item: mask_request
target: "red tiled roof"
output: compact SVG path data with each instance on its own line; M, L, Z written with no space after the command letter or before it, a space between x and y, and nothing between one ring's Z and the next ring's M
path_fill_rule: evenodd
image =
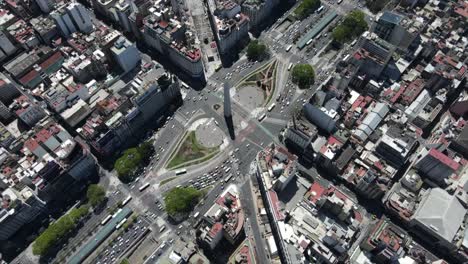
M38 72L36 70L32 70L25 75L26 76L21 77L19 81L23 84L25 84L31 81L38 76Z
M44 69L48 68L48 67L54 63L59 59L62 58L62 54L58 51L56 52L46 60L40 64L41 68Z
M273 210L276 216L277 220L282 220L285 218L283 214L281 212L279 208L279 200L277 195L276 192L270 190L269 192L270 198L272 202L273 208Z
M455 171L459 169L460 164L456 162L452 159L436 149L432 149L429 151L429 155L430 155L441 162L449 167Z
M310 195L309 199L311 203L315 204L325 192L326 191L325 187L324 187L317 182L314 182L309 191L311 193L311 197Z
M210 237L214 238L223 228L223 226L220 222L216 222L212 227L209 233Z

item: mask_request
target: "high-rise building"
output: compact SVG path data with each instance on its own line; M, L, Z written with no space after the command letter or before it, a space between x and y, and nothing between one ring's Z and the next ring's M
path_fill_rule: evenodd
M0 240L7 240L19 230L23 226L33 221L42 213L46 211L45 203L37 197L29 187L24 187L22 190L18 191L13 188L8 188L1 194L0 201L2 205L0 209Z
M11 81L5 76L1 73L0 74L0 100L3 104L7 105L11 104L12 101L20 95L19 91Z
M133 69L139 64L141 59L140 54L134 43L132 43L124 37L122 35L114 44L114 46L110 49L116 61L124 72L128 72Z
M264 23L267 18L271 15L274 8L279 2L279 0L244 0L241 5L242 9L242 13L249 17L249 29L255 29L263 23Z
M188 24L179 21L171 17L170 9L166 6L161 5L157 5L148 9L150 14L143 19L143 39L147 45L161 54L176 66L180 68L184 74L194 78L204 79L204 68L201 56L201 50L196 44L196 39L194 33L188 29Z
M89 13L90 11L88 10L82 5L78 3L71 3L71 4L67 6L68 11L78 29L82 32L84 33L88 33L92 31L93 29L93 24Z
M416 167L420 173L420 175L427 180L436 184L442 187L444 187L448 184L447 180L453 176L457 171L460 166L461 165L443 153L435 149L431 149L428 151L424 151L427 153L423 153L422 158L416 163Z
M217 6L208 5L209 15L218 45L218 49L221 54L225 54L233 51L233 48L242 43L242 40L248 39L248 25L249 21L246 15L242 14L240 5L229 0L217 0Z
M60 30L63 36L67 37L71 34L77 31L88 33L93 30L93 24L88 10L82 5L78 3L71 3L71 4L63 6L51 13L51 17L54 19L57 26Z
M416 38L421 27L417 24L413 24L412 20L407 18L402 15L392 12L386 10L376 21L374 31L380 38L400 48L405 49L409 47Z
M0 32L0 61L9 56L13 54L17 51L17 49L7 36L1 31Z
M52 0L35 0L40 9L43 13L49 13L53 7L54 3L54 1Z

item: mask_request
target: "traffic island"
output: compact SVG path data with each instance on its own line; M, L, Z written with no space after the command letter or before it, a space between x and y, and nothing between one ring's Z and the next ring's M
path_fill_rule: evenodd
M277 60L273 60L249 75L238 83L235 87L235 93L233 97L234 99L245 107L250 110L254 110L262 107L268 104L274 94L275 88L277 69L278 64Z
M223 143L225 136L213 120L207 119L202 119L194 122L191 128L183 137L179 144L171 156L167 165L166 169L173 170L202 163L208 161L219 153L220 147Z

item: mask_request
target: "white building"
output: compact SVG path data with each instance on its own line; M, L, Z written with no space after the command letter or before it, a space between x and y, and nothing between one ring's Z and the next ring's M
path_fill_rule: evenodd
M125 38L121 36L114 44L114 46L110 49L116 61L124 72L128 72L133 69L139 64L141 59L138 50L135 45Z

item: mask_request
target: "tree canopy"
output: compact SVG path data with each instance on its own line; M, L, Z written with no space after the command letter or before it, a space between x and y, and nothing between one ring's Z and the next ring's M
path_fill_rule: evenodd
M41 256L45 254L61 239L68 233L74 229L81 219L83 217L88 214L89 210L89 206L87 205L80 206L82 207L72 209L69 213L65 215L60 218L55 222L48 227L41 235L37 237L32 247L33 253L35 255L39 255Z
M308 64L298 64L293 67L292 74L292 79L293 83L297 84L301 89L307 88L314 83L315 74L312 66Z
M202 192L201 192L196 189L192 187L188 187L182 188L177 187L172 189L167 193L165 194L164 199L166 212L171 216L175 216L181 214L189 213L198 202L202 196Z
M316 10L321 6L321 4L320 0L303 0L301 4L294 10L295 15L300 19L303 19Z
M260 60L266 55L267 49L266 45L257 40L252 40L249 44L247 48L247 58L252 61Z
M362 11L356 10L349 13L345 18L342 23L335 28L332 34L333 40L338 43L342 44L355 38L361 34L368 29L368 25L364 18L366 16Z
M133 179L133 174L144 162L151 154L153 150L152 142L144 142L139 146L134 148L130 148L124 151L123 155L115 162L114 167L118 174L119 179L123 182L129 182Z
M366 6L371 12L375 14L381 11L389 1L390 0L366 0Z
M94 207L102 203L105 199L105 190L100 186L96 184L92 184L88 187L87 192L87 198L92 207Z

